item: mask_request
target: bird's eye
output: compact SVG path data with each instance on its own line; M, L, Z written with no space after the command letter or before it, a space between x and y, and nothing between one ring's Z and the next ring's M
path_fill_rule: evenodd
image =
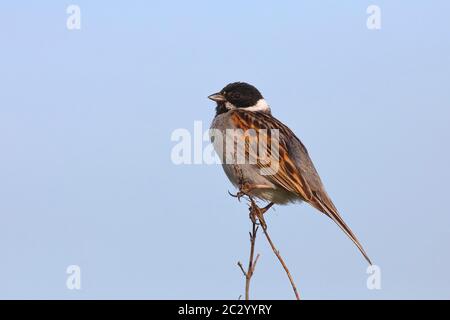
M240 93L236 92L235 93L231 93L233 94L231 95L233 100L237 100L240 99L241 96Z

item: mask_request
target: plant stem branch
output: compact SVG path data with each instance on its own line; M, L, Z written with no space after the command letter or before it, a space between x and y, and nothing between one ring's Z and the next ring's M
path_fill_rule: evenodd
M267 239L274 253L278 259L285 271L287 275L297 300L300 300L300 296L292 276L286 264L279 251L275 246L272 240L267 231L267 226L265 222L264 221L263 216L264 212L262 212L260 208L256 205L255 201L250 197L251 206L251 210L254 217L257 217L260 222L262 226L263 232Z
M247 196L250 202L250 219L252 222L252 232L250 232L250 253L248 269L246 272L240 260L238 264L246 279L245 294L245 299L249 300L250 283L258 260L260 255L258 254L254 260L254 250L258 228L257 223L261 225L263 232L273 251L285 271L287 275L297 300L300 300L300 296L292 276L286 264L279 251L275 246L267 230L267 225L263 216L266 211L274 204L272 203L264 208L259 208L253 198L247 193L240 188L239 194L235 195L229 194L239 199L243 195Z
M274 253L277 257L284 269L288 277L295 295L297 300L300 300L300 296L292 276L287 266L279 252L276 248L269 235L267 231L267 228L264 228L263 231Z
M241 262L239 260L238 265L246 278L245 291L245 300L249 300L250 284L257 262L260 256L258 253L255 259L254 257L255 245L257 232L259 228L257 227L256 223L257 222L252 220L252 232L249 232L250 238L250 251L249 262L247 271L246 272Z

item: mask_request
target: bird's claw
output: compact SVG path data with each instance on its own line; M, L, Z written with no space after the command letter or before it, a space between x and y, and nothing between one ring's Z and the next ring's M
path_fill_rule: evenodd
M264 217L264 214L271 208L274 203L269 203L266 207L260 208L258 206L252 197L247 193L250 189L248 184L243 184L240 188L238 192L234 194L229 191L228 192L229 195L236 198L240 201L241 197L248 196L250 203L249 211L249 216L253 224L259 225L265 230L267 227Z
M237 197L237 194L235 194L231 193L228 189L228 194L233 197Z
M243 193L245 192L239 191L235 194L231 193L232 192L228 191L229 195L238 199L239 203L240 201L240 199L247 194Z

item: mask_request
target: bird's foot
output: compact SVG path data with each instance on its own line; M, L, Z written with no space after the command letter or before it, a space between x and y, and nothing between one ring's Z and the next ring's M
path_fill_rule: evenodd
M232 194L232 193L228 191L229 195L236 198L240 201L241 198L245 196L251 197L249 196L249 192L253 189L254 189L254 186L253 186L246 182L247 183L243 183L239 186L239 190L236 194Z
M264 230L268 229L267 228L267 225L264 218L264 214L272 207L274 203L270 203L266 206L262 208L259 208L255 201L250 197L250 199L251 205L249 209L250 213L250 218L253 223L257 223L258 220L260 222L259 223Z
M234 194L229 191L228 192L229 195L238 199L239 202L242 197L247 195L247 194L241 191L239 191L235 194Z
M240 198L246 196L250 198L251 197L251 193L256 190L269 189L273 189L270 186L261 184L251 184L247 182L240 184L239 189L239 190L236 194L232 194L232 193L228 191L229 195L236 198L240 201ZM274 204L270 204L264 212L272 206Z
M264 230L267 228L267 225L264 218L264 214L274 205L273 201L266 206L262 208L258 207L258 206L250 193L252 190L259 189L270 188L269 186L263 185L253 185L248 183L244 183L240 185L239 190L235 195L228 191L229 195L236 198L240 201L241 197L247 196L250 202L249 214L250 220L251 218L252 223L261 225Z

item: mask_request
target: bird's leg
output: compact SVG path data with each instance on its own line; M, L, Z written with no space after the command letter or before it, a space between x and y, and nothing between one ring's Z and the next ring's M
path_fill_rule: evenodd
M251 184L247 182L245 182L239 185L239 191L235 194L228 192L232 197L236 197L240 202L240 198L244 196L246 196L250 197L250 193L252 190L261 189L272 189L272 187L266 185L260 184ZM269 209L271 205L266 208ZM266 209L264 212L267 211Z
M232 197L236 197L240 202L240 198L244 196L249 196L249 194L248 193L253 189L249 183L246 182L241 184L240 183L239 190L236 194L231 194L233 193L228 192Z
M263 215L264 214L275 204L272 202L271 202L269 204L262 208L260 208L260 209Z
M251 205L249 209L249 216L252 222L256 223L258 219L261 226L266 230L267 226L263 215L274 205L273 201L266 206L260 209L250 194L251 190L262 189L270 189L273 188L267 185L259 184L252 184L245 182L240 185L239 190L236 194L233 194L228 191L228 192L232 197L236 197L240 201L240 197L246 196L249 198Z

